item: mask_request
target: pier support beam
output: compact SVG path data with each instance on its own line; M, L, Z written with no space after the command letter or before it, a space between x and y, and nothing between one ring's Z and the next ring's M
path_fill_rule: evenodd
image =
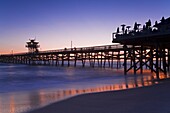
M87 53L81 53L82 65L82 67L85 67L85 63L87 55ZM84 54L85 54L85 55L84 56Z
M124 75L127 75L127 56L126 58L127 45L125 45L123 46L124 50Z
M77 59L77 53L73 54L75 55L74 67L76 67Z
M112 51L111 60L111 68L113 68L113 61L114 55L114 51Z
M140 55L140 72L142 75L143 71L143 46L141 44Z
M156 62L155 66L156 70L156 76L158 80L159 78L159 55L158 54L159 50L159 46L157 42L156 47Z
M119 50L117 57L117 69L120 68L120 64L121 66L120 61L120 52Z
M153 72L153 56L154 58L153 53L153 47L151 47L150 50L150 59L149 57L150 61L151 72Z
M135 50L135 46L133 46L133 62L134 70L134 74L136 74L136 59L135 56L136 58Z
M68 68L70 65L70 53L68 53L67 56L68 64Z
M101 56L100 61L100 65L102 68L103 63L102 65L103 56L103 52L101 52L101 54L100 58Z
M56 54L56 66L58 66L58 54Z
M170 49L168 49L168 73L170 70Z
M162 57L163 62L163 66L164 74L166 75L167 74L166 63L166 55L165 51L166 53L165 48L163 48L162 51L162 55L163 59Z
M62 55L62 64L60 65L64 66L64 52Z

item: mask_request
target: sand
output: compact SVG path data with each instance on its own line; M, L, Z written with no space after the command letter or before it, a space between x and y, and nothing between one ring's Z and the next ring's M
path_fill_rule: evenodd
M118 91L100 92L102 93L85 94L76 96L56 103L47 106L30 112L28 113L170 113L170 80L165 80L167 81L163 81L159 84L156 84L152 86L150 86L139 88L124 90Z

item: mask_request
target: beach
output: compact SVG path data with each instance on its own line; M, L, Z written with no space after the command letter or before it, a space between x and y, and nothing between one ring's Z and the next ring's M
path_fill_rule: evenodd
M170 80L164 80L157 84L150 86L129 89L118 91L111 91L95 93L85 94L76 96L59 102L57 102L39 109L32 111L28 113L170 113L170 89L169 91L170 85Z

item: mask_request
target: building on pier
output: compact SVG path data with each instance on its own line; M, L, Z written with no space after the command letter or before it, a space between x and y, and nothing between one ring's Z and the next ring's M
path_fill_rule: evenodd
M170 18L164 19L164 17L163 16L160 23L155 22L155 25L151 26L151 20L149 20L144 26L143 24L143 28L138 27L142 24L139 24L135 23L134 28L131 30L130 30L128 25L126 28L127 32L121 31L123 32L114 32L112 36L113 36L113 38L112 42L115 43L119 43L129 45L155 45L155 43L160 43L167 47L170 47ZM125 24L124 26L121 27L125 27Z
M28 48L28 52L31 53L38 53L39 50L37 49L41 46L37 44L39 44L40 43L35 41L37 40L33 39L29 39L29 41L25 43L28 43L26 44L28 45L24 46Z

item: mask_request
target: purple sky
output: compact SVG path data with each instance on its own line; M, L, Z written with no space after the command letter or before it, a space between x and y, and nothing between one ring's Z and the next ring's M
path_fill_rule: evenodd
M170 16L170 6L170 0L0 0L0 54L5 53L11 53L12 49L15 52L23 52L28 50L25 47L26 42L31 38L35 38L40 42L41 50L57 49L61 48L70 47L72 39L73 43L73 47L91 46L100 45L105 45L112 44L111 34L122 24L131 25L133 26L134 22L136 21L143 24L150 19L154 23L155 20L160 20L163 15L166 18Z

